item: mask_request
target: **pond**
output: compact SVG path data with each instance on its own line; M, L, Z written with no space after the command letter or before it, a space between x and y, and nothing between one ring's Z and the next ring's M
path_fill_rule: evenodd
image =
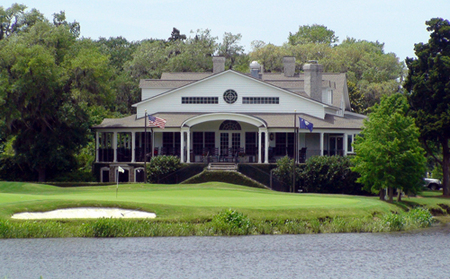
M14 239L0 239L0 278L91 278L449 278L450 225L412 232L388 233L293 235L274 235L231 237L172 237L150 238L108 238Z

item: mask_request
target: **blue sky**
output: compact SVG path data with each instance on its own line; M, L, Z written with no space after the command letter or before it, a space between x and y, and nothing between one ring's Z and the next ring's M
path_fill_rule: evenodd
M286 42L290 32L295 33L301 25L321 24L334 31L340 40L350 37L362 40L385 42L385 51L394 53L402 60L414 56L413 48L415 43L428 41L429 34L426 30L425 21L437 16L450 20L450 0L347 0L323 0L307 1L303 0L275 1L261 0L257 1L235 0L193 0L189 1L175 0L53 0L24 0L16 2L39 10L50 20L54 12L65 11L69 21L75 20L81 23L81 36L93 38L122 36L130 40L140 40L148 38L168 39L174 26L189 37L190 30L211 29L212 35L221 38L225 32L238 33L242 34L242 43L246 52L250 51L250 44L254 39L277 45L281 45ZM2 3L5 9L17 1Z

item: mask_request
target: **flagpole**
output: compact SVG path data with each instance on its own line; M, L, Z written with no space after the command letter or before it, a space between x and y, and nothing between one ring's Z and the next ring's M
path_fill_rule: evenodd
M147 170L146 166L147 158L147 123L147 110L145 110L145 117L144 124L145 122L144 133L144 168L144 183L147 183Z
M117 169L117 174L116 178L117 180L116 195L116 200L117 198L118 189L119 179L119 166Z
M293 155L293 169L292 167L293 173L293 180L291 190L293 192L295 192L296 173L295 167L296 165L296 159L297 147L296 138L297 140L296 131L296 110L294 110L294 138Z

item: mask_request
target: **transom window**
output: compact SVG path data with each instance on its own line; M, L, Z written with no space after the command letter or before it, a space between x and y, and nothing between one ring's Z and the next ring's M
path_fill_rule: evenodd
M279 104L279 97L243 97L243 104Z
M237 100L238 95L237 94L235 90L230 89L225 91L223 97L226 103L231 104L235 103Z
M218 104L218 97L182 97L182 104Z
M241 130L241 127L239 123L233 120L225 120L220 126L219 130Z

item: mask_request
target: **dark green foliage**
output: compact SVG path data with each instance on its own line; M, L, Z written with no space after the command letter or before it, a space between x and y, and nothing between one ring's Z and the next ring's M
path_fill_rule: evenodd
M277 166L278 167L273 170L273 173L278 179L282 183L287 186L289 185L288 189L291 189L291 187L293 183L293 174L294 160L289 158L288 156L284 156L283 158L277 160L276 164ZM298 185L300 177L300 170L298 166L299 165L296 165L295 170L296 170L295 177L295 181L296 185Z
M0 157L0 180L9 181L36 181L38 178L37 174L30 169L27 164L23 164L19 165L14 159L13 157Z
M265 188L264 185L250 179L244 175L240 174L239 172L227 171L203 171L203 172L193 177L182 182L182 184L189 184L202 183L212 181L224 182L227 183L252 187L259 188Z
M253 226L249 218L243 214L231 209L227 209L229 210L225 210L214 216L211 222L215 232L221 235L248 235L251 230Z
M238 171L246 176L247 176L256 181L268 187L270 186L270 171L277 166L273 164L238 164Z
M324 193L329 193L350 194L355 195L368 194L360 188L363 186L356 182L358 174L350 170L352 163L348 157L338 156L313 156L307 160L302 171L300 173L300 179L302 184L302 188L305 192Z
M181 167L180 159L175 156L157 156L152 158L147 166L147 176L148 182L153 183L159 183L159 179L168 174L177 170Z
M411 106L411 114L415 119L417 127L420 129L420 137L425 146L428 153L433 156L438 163L442 166L443 172L443 192L444 196L450 196L450 179L449 175L450 159L450 105L450 22L441 18L434 18L425 23L428 25L427 30L431 32L428 43L421 43L415 44L415 53L418 58L407 58L406 63L409 70L404 86L408 93L408 99ZM433 145L437 145L440 149L433 148ZM438 158L440 153L443 159Z

